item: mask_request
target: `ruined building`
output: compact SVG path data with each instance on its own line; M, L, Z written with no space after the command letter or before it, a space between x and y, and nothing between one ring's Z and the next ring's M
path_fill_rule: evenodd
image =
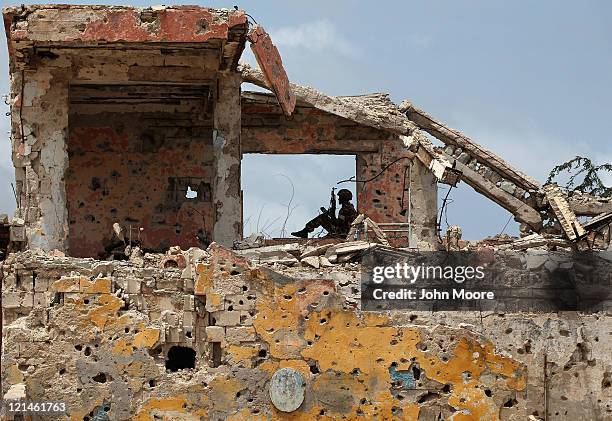
M107 420L294 419L388 419L439 420L612 419L612 326L608 312L588 314L469 312L364 312L360 310L360 257L371 248L426 250L485 250L492 255L503 250L508 263L538 270L556 265L548 250L606 249L609 245L612 202L604 198L567 195L555 185L543 186L456 130L450 128L408 102L395 106L385 94L335 97L290 82L270 37L241 10L217 10L190 6L145 8L51 5L4 8L4 22L10 55L12 146L18 207L14 218L3 220L0 241L9 253L2 263L2 393L5 399L66 403L63 412L30 415L35 419ZM359 219L347 239L301 240L243 238L241 159L246 153L283 154L325 153L355 155L357 183ZM462 181L512 213L521 225L521 239L494 238L476 245L463 241L456 230L441 238L438 221L437 182L453 186ZM254 51L260 69L238 64L246 44ZM243 92L242 82L254 83L270 92ZM3 409L3 420L22 416ZM289 396L277 385L293 387Z

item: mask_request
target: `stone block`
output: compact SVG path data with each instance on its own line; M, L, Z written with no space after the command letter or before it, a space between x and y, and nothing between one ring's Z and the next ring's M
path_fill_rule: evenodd
M127 279L127 288L126 292L129 294L139 294L141 291L141 281L136 278L130 277L128 278Z
M187 292L194 292L194 282L193 278L189 278L191 279L184 279L184 285L183 283L184 291Z
M62 277L58 280L53 282L50 289L56 292L65 292L63 293L72 292L80 292L80 286L81 276L74 276L72 277Z
M49 306L49 298L46 293L40 292L33 294L33 306L36 307L40 307L45 308Z
M224 342L225 338L225 328L221 326L207 326L205 329L206 337L206 341L209 342Z
M225 298L226 305L225 308L238 311L246 311L254 309L256 304L254 299L249 299L247 295L226 295Z
M171 327L166 327L165 332L165 339L167 343L177 343L181 342L182 333L182 329L180 329L176 327L173 327L169 326Z
M186 311L184 312L183 313L183 323L182 323L184 328L190 327L190 328L194 325L195 319L195 312L190 311Z
M256 339L255 329L251 326L241 326L237 327L230 327L226 328L226 340L230 343L248 342L255 341Z
M212 316L215 320L215 325L220 326L236 326L240 324L241 316L241 312L237 311L230 311L224 310L226 311L219 311L212 313Z
M37 292L45 292L48 290L49 286L49 280L46 278L37 278L34 285L34 291Z
M21 300L22 292L3 292L2 297L2 308L7 309L19 308L21 305Z
M195 308L195 300L193 295L184 295L183 298L183 310L186 311L193 311Z
M17 274L18 283L21 289L31 291L34 289L34 279L33 272L31 271L23 271L19 270Z
M9 289L15 286L16 286L16 279L15 275L11 274L9 275L5 275L2 281L3 283L3 289Z
M112 292L112 283L110 278L97 278L92 281L82 277L80 284L80 290L82 293L99 294L108 294Z
M240 325L247 326L253 325L253 321L254 317L252 316L251 315L249 311L240 311Z
M26 308L35 306L34 305L34 293L32 292L26 292L21 298L21 307L26 307Z

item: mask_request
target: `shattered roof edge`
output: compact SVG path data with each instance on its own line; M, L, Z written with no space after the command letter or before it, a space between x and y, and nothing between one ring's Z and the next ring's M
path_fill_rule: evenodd
M389 99L387 103L382 105L387 107L387 113L377 113L369 108L353 102L353 100L360 98L362 99L373 98L372 94L364 94L350 97L330 96L312 87L291 83L291 87L297 99L314 107L354 122L398 135L408 135L418 128L400 110L398 106ZM240 63L237 70L242 73L243 82L251 83L272 92L260 70L252 67L247 63Z
M85 4L46 3L42 4L14 5L4 6L2 9L3 14L9 13L13 11L17 12L21 12L24 10L37 10L72 9L110 10L161 10L172 9L195 10L207 10L225 12L236 12L234 11L244 12L243 9L236 10L234 9L209 7L196 5L155 5L145 6L111 5L97 4L89 5Z

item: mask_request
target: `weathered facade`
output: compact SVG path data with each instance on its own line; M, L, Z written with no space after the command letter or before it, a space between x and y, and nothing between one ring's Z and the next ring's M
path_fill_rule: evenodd
M496 312L419 312L363 313L359 311L360 266L355 262L314 269L308 257L301 258L306 265L265 264L266 248L243 252L247 259L213 243L207 251L196 249L164 255L134 255L130 261L109 262L54 256L32 251L11 255L3 264L4 349L2 363L3 394L33 401L66 402L67 415L44 415L34 419L106 420L295 419L517 420L536 419L565 420L575 419L607 420L611 412L610 316L605 314L507 314ZM270 379L278 369L288 367L302 374L304 398L297 410L287 413L278 410L269 400ZM502 256L509 265L544 265L546 253L508 251ZM313 255L313 247L287 246L288 255ZM20 384L26 387L19 396Z
M17 185L18 208L12 221L2 217L2 244L12 251L0 265L2 285L2 395L5 399L66 404L60 413L32 414L32 419L109 420L397 419L418 420L612 420L612 327L610 313L368 312L360 310L361 255L369 249L478 250L495 257L510 280L515 271L558 267L549 251L607 247L610 240L610 201L603 198L568 196L553 186L542 186L492 153L408 103L396 106L383 94L336 98L289 82L275 47L261 26L252 26L243 11L184 7L131 8L127 7L50 5L7 8L3 14L10 56L12 145ZM362 214L346 239L274 240L265 248L261 238L242 239L241 158L247 153L272 154L326 153L355 156L358 210ZM455 186L461 180L514 214L523 234L519 240L495 238L477 245L463 241L456 226L442 240L438 225L437 182ZM247 42L251 44L261 71L237 63ZM250 82L273 92L241 92L241 83ZM438 138L445 146L437 148L423 132ZM20 419L4 407L3 419ZM594 216L586 223L577 219L580 215Z
M240 163L243 153L339 153L356 155L358 176L367 177L380 171L390 157L405 149L398 136L302 103L289 121L277 104L257 103L259 95L245 93L241 107L241 74L236 65L246 42L247 24L245 13L186 7L153 9L42 6L37 8L7 9L5 19L11 59L13 153L17 176L18 216L25 220L29 245L47 250L58 249L76 256L104 256L115 221L139 237L145 250L162 251L173 245L200 246L214 241L230 246L242 237L242 212L240 182ZM362 212L371 214L378 222L407 222L400 214L401 206L402 174L388 174L360 189L358 202ZM420 213L429 215L428 221L415 221L415 232L420 232L427 241L435 239L435 183L418 162L413 164L413 178L427 197L413 196ZM66 22L64 30L48 33L50 21ZM400 186L387 193L393 200L383 200L381 185ZM412 164L407 160L393 169L398 173ZM186 198L187 190L198 192L196 198Z

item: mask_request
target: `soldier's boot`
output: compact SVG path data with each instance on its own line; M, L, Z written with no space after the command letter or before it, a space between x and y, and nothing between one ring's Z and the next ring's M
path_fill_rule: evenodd
M296 237L303 238L308 238L308 234L309 232L306 227L304 229L294 232L291 233L291 235Z

